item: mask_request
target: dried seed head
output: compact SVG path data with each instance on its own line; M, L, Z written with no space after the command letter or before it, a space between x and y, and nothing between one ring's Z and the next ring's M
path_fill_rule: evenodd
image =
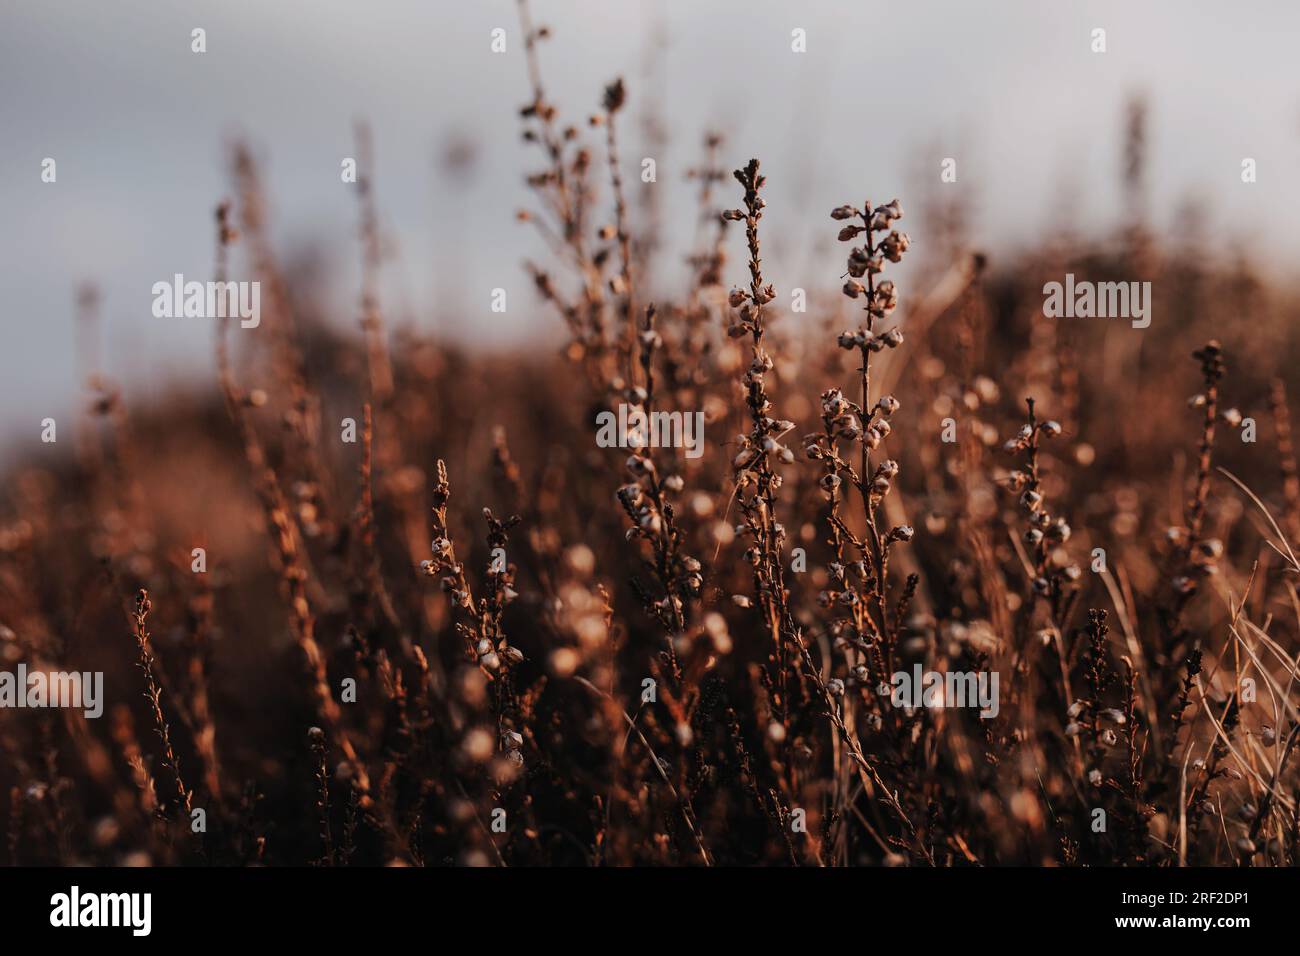
M1057 519L1050 524L1046 531L1047 538L1056 543L1062 543L1069 539L1071 532L1070 526L1063 519Z
M823 413L833 418L843 413L848 408L847 403L840 389L834 388L823 393L821 397Z
M903 255L910 246L910 240L907 235L891 231L880 243L880 248L886 259L895 263L900 262Z
M848 259L847 266L847 270L850 276L855 279L860 278L867 273L869 262L864 258L860 259L852 256Z
M1196 548L1197 553L1203 558L1210 560L1217 560L1222 556L1223 550L1223 545L1221 540L1216 538L1210 538L1198 542Z
M629 456L626 462L626 466L631 474L638 476L653 474L655 470L653 463L650 459L636 454Z
M605 110L609 113L617 112L624 104L626 99L624 83L621 77L606 87L603 102Z

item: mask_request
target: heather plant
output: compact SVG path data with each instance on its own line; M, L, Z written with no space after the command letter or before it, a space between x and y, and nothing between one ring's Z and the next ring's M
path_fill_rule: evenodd
M257 349L225 318L213 330L214 381L143 404L87 351L75 455L14 459L0 500L0 668L104 670L110 703L101 721L70 710L0 708L0 823L9 864L426 865L1294 865L1300 857L1300 771L1295 767L1300 501L1287 391L1296 303L1274 289L1248 317L1232 309L1246 269L1131 228L1118 247L1061 235L1000 260L970 247L961 211L909 199L908 237L899 200L833 209L845 256L821 256L824 281L799 280L767 204L782 164L751 159L727 177L729 141L711 131L685 179L699 209L693 237L675 248L626 165L635 153L636 83L608 82L588 123L566 123L543 78L542 53L553 34L519 3L528 95L520 111L530 207L517 216L545 251L520 265L535 294L529 306L563 333L559 349L482 354L399 322L381 298L384 245L372 133L356 127L359 283L346 330L324 321L321 292L274 241L264 171L244 144L230 154L233 200L216 204L216 280L244 269L266 287ZM1043 314L1045 276L1101 277L1137 262L1158 291L1155 321L1110 331ZM635 428L617 449L596 440L596 421L615 411L699 415L704 429L698 457ZM90 287L78 293L78 328L89 338L102 306ZM809 289L809 313L784 309L785 276Z

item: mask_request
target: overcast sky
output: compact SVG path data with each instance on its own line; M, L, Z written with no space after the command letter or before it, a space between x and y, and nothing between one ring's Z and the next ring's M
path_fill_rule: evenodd
M74 408L74 289L88 279L103 291L107 365L136 401L148 401L175 380L209 381L211 328L204 320L153 318L150 286L177 273L206 280L211 268L211 209L229 190L226 145L236 133L247 136L267 165L275 233L283 254L312 246L324 257L340 319L349 321L356 298L355 196L338 175L358 116L369 119L376 140L378 202L396 253L386 269L384 297L388 314L487 345L559 333L550 315L536 306L518 262L540 254L533 235L512 216L529 199L520 180L536 159L519 143L517 110L528 94L513 0L188 0L184 3L137 0L4 0L0 5L0 435L34 437L40 418ZM628 82L632 120L651 96L661 105L672 139L658 160L658 188L668 190L666 238L679 254L695 223L683 171L697 160L702 132L713 125L728 133L727 165L759 155L770 178L768 230L787 238L767 259L778 285L833 286L837 268L812 276L798 252L829 226L824 214L839 202L893 198L919 175L937 177L943 156L958 159L958 188L978 196L978 238L995 250L1031 245L1062 207L1079 212L1083 231L1099 234L1119 219L1120 128L1126 99L1141 91L1150 103L1149 181L1155 222L1164 225L1189 195L1204 201L1223 234L1246 238L1264 259L1285 271L1300 251L1295 215L1300 202L1300 77L1295 68L1300 6L1291 2L961 0L882 3L859 0L533 0L534 18L555 30L541 57L552 97L574 121L596 109L604 83L622 73ZM472 144L476 163L456 173L442 161L450 142ZM489 313L489 290L500 285L515 293L506 316ZM625 147L626 174L635 189L642 146L633 138ZM1242 157L1258 160L1258 183L1240 183ZM491 53L491 30L507 30L507 53ZM190 52L193 28L207 30L207 53ZM1091 30L1105 28L1107 53L1091 53ZM57 183L40 181L45 156L57 160ZM807 30L807 53L790 51L794 28ZM657 64L648 55L658 36L665 46Z

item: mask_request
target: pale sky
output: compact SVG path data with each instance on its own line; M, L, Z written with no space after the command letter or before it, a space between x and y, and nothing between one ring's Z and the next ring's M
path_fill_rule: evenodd
M210 384L210 327L203 321L152 317L150 287L178 272L203 280L211 270L211 209L229 190L224 144L242 132L264 161L282 259L311 248L322 257L339 321L353 321L357 276L356 197L339 179L339 160L352 154L352 121L367 117L377 145L377 202L397 253L384 272L387 314L485 346L559 335L556 321L534 301L520 261L546 256L512 214L529 200L521 179L537 160L518 140L517 110L529 95L513 0L192 0L183 4L152 0L1 0L0 7L0 400L0 436L35 440L41 419L74 408L74 289L92 279L102 291L108 368L135 402L155 400L174 381ZM1148 179L1155 223L1164 226L1189 195L1206 204L1217 234L1244 239L1261 260L1289 276L1300 249L1294 211L1300 206L1300 76L1294 68L1300 6L1291 2L961 0L905 2L734 0L533 0L533 18L554 28L541 59L552 97L574 122L596 110L604 84L621 73L628 83L630 128L650 97L659 102L672 141L657 159L659 183L643 188L637 176L644 148L634 135L624 142L625 176L634 188L664 189L670 261L679 260L695 227L692 187L681 181L708 127L726 131L728 168L759 155L768 175L768 269L780 287L834 288L839 265L809 262L805 252L831 228L825 213L840 202L901 197L918 176L937 178L942 157L958 158L958 184L979 201L976 238L996 255L1033 245L1063 207L1075 209L1085 234L1101 235L1121 219L1119 130L1127 97L1141 91L1150 103ZM472 142L479 161L469 174L453 175L439 161L450 141ZM513 293L507 316L489 313L489 292L500 285ZM1241 158L1257 159L1258 183L1240 183ZM207 53L190 52L190 30L207 30ZM57 160L58 183L40 182L44 157ZM1107 53L1090 52L1091 30L1106 29ZM507 53L489 50L494 27L507 30ZM664 38L664 57L646 72L654 37ZM794 28L807 30L807 53L789 49Z

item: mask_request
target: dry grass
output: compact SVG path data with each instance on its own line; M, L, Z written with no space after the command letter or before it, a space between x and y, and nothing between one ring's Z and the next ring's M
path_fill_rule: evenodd
M237 202L218 209L216 277L237 257L267 293L255 351L235 329L216 332L216 386L156 408L127 408L122 389L94 367L75 458L11 470L0 513L0 654L6 664L105 671L110 709L99 722L72 711L0 711L1 812L9 863L531 864L1294 865L1300 848L1297 780L1300 501L1283 374L1296 363L1296 302L1208 248L1164 244L1137 223L1104 247L1053 238L996 269L968 248L958 209L927 195L910 253L897 203L835 209L848 260L830 254L806 315L791 314L763 252L764 177L756 159L724 176L725 142L711 135L695 172L703 218L683 289L650 282L657 236L634 233L637 214L617 159L627 92L619 81L605 89L593 144L545 96L536 30L525 14L532 95L522 114L536 204L519 218L537 228L555 261L525 267L569 335L560 356L477 357L384 321L378 276L383 257L369 159L361 163L361 336L341 336L296 305L312 295L283 270L266 235L266 199L249 153L233 156ZM1122 321L1044 319L1040 287L1068 270L1083 278L1152 280L1157 321L1141 332ZM655 447L597 448L594 416L619 405L706 414L705 455ZM919 662L929 671L998 673L1000 712L895 707L879 686ZM894 261L929 249L959 250L922 264L906 297L885 274ZM340 419L357 421L358 442L340 442ZM207 573L191 572L192 548L207 549ZM82 325L94 328L96 302L83 296ZM205 810L207 831L191 833L192 810Z

